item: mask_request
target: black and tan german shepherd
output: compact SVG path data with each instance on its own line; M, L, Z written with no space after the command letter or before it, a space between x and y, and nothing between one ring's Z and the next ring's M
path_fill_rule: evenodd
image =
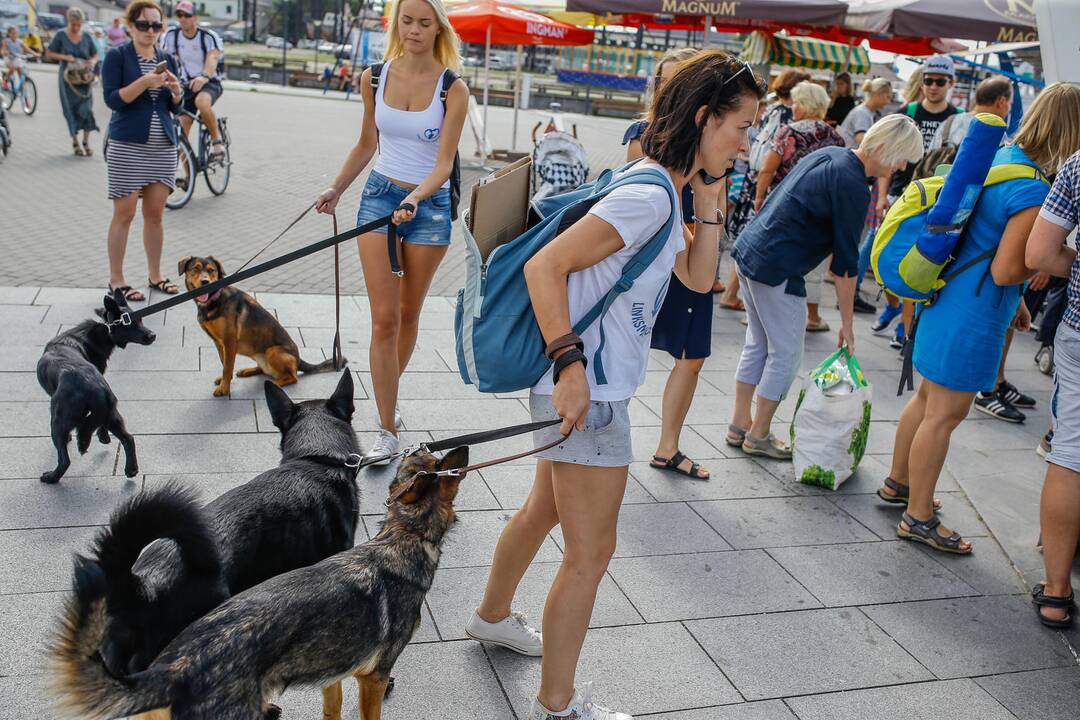
M73 431L77 434L77 449L81 455L86 452L95 433L102 444L110 443L109 432L117 437L125 451L125 475L130 478L139 473L134 441L117 409L117 400L103 375L114 348L125 348L129 342L149 346L157 337L138 319L125 323L120 322L122 315L130 311L122 293L118 290L111 295L104 295L104 307L95 311L104 322L87 320L61 334L47 343L36 368L38 382L51 398L51 437L59 459L56 468L41 475L40 481L50 484L57 483L71 465L67 447Z
M318 562L353 545L359 507L354 464L361 454L350 420L354 411L352 374L346 370L330 399L293 403L282 390L268 381L264 387L273 422L281 431L282 460L277 468L267 471L201 508L192 492L176 485L138 494L115 512L108 525L94 541L91 558L76 558L77 583L92 580L102 617L95 649L109 676L122 677L143 671L180 631L230 597L276 575Z
M108 583L101 569L83 558L76 561L74 595L67 601L61 628L52 651L55 662L54 689L63 712L83 718L116 718L151 711L174 720L261 720L266 705L289 686L323 687L324 718L340 718L340 680L353 675L359 682L361 718L378 720L391 668L421 622L421 609L439 563L442 541L455 519L453 505L461 477L433 475L435 471L468 466L468 447L449 452L442 460L420 450L403 460L391 488L391 498L402 483L412 483L389 507L382 528L372 540L308 567L282 574L233 597L183 630L144 671L119 677L111 673L97 653L107 626Z

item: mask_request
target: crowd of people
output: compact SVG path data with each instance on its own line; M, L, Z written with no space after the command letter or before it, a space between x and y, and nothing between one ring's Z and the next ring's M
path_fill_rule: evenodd
M680 450L681 431L712 343L713 305L745 311L745 337L733 384L736 402L724 440L748 455L790 461L793 449L772 431L774 416L801 371L805 333L831 330L820 313L825 282L833 283L840 317L836 346L855 350L854 313L879 313L865 289L876 228L909 183L949 163L978 113L1010 117L1014 91L1008 79L982 80L967 113L949 101L957 70L950 56L925 59L894 112L894 86L882 77L865 81L858 99L851 76L838 74L830 92L797 69L781 71L768 90L749 65L719 50L669 51L656 66L646 115L624 134L628 162L617 174L659 173L671 187L626 183L608 194L529 261L525 273L535 313L554 366L529 393L532 418L562 422L536 434L540 446L569 433L569 438L539 454L532 490L500 535L482 602L466 625L468 637L541 658L541 681L529 718L627 718L578 691L575 674L598 586L615 549L616 524L632 458L629 402L645 377L650 349L663 350L675 360L664 389L661 432L651 466L701 481L711 472ZM1067 308L1055 342L1056 371L1041 518L1047 579L1032 592L1040 622L1065 628L1075 612L1069 578L1080 533L1080 265L1066 239L1080 221L1080 87L1054 83L1027 106L1017 132L999 147L993 163L1027 165L1032 174L987 187L968 222L954 262L985 258L980 267L951 279L931 306L919 307L889 295L872 327L909 355L922 380L899 418L890 470L877 493L882 501L902 508L896 535L946 553L969 554L974 545L938 520L935 490L954 431L972 407L1014 423L1036 402L1005 379L1005 359L1013 333L1028 330L1034 309L1024 302L1025 290L1041 291L1054 278L1068 278ZM431 281L450 244L454 202L451 178L470 93L455 71L460 68L459 42L440 0L396 0L389 15L386 61L361 73L358 85L365 109L357 141L314 207L332 214L351 185L366 172L356 225L392 215L401 243L402 278L389 271L384 229L358 237L358 251L370 300L370 368L380 427L370 457L391 457L399 448L398 386L415 348L420 315ZM129 228L141 201L149 285L168 294L179 290L161 271L164 201L176 185L177 113L186 110L179 131L188 132L193 114L200 114L218 148L213 104L221 94L221 39L200 28L191 2L176 4L179 28L165 33L165 16L155 0L134 0L98 43L83 31L84 15L74 8L47 48L48 58L60 62L59 92L75 156L92 156L89 134L97 129L86 74L98 62L109 119L108 195L115 209L108 233L109 287L136 301L144 298L122 275ZM547 534L557 523L562 529L565 554L547 597L543 636L510 607L519 583ZM624 264L658 233L672 214L679 218L656 259L614 303L603 323L575 336L572 325L610 288ZM734 269L724 283L718 277L721 248L730 246ZM603 344L606 379L586 361ZM4 38L5 53L23 49L15 38Z

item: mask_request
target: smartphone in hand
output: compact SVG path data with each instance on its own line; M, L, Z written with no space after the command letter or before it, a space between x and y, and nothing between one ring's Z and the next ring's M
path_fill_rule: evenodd
M167 61L162 61L157 63L154 69L154 74L162 74L166 72L168 66Z

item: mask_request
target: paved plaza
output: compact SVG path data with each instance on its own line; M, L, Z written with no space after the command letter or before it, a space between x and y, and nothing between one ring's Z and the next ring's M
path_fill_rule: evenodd
M598 699L639 716L677 720L999 720L1052 720L1074 717L1080 704L1080 631L1057 633L1038 625L1026 592L1043 574L1038 551L1038 501L1045 465L1032 451L1046 427L1050 381L1034 367L1035 341L1018 336L1008 362L1008 379L1039 401L1024 425L1009 425L974 412L956 431L939 487L943 522L972 539L976 551L969 557L947 556L895 539L899 511L873 495L888 469L893 436L904 399L895 396L901 363L884 338L872 337L866 316L857 316L857 355L874 389L873 420L867 454L855 476L834 493L794 482L791 464L749 459L722 441L732 406L733 378L744 331L735 312L716 310L712 348L683 436L682 450L713 473L704 483L654 470L647 465L659 435L661 396L671 358L654 352L645 384L630 404L635 454L619 524L618 549L600 588L578 678L595 681ZM0 169L0 244L8 260L0 269L0 592L0 720L48 718L46 646L70 580L72 553L82 550L116 505L139 490L179 479L210 499L278 463L278 436L264 404L261 378L236 379L229 400L210 397L220 364L190 305L174 308L147 320L159 337L154 345L117 351L106 374L137 443L141 475L128 481L118 466L118 444L92 446L54 487L36 479L54 464L46 398L32 372L45 341L91 314L105 281L104 231L109 215L102 160L69 157L50 75L38 74L42 100L37 116L12 118L17 146ZM462 482L458 524L451 530L419 630L395 667L397 688L383 709L387 718L522 718L539 679L539 661L467 641L463 624L480 598L498 533L529 491L534 463L526 460L473 473ZM180 255L210 253L234 267L277 233L327 181L357 132L359 104L229 89L222 102L234 131L237 169L227 195L213 199L202 185L188 209L166 215L166 272ZM453 299L462 280L459 243L450 253L423 312L417 350L400 387L405 443L528 421L527 394L483 395L459 381L453 350ZM310 362L326 358L333 335L332 264L324 254L244 284L285 326ZM356 426L362 445L371 446L376 425L368 358L368 310L354 253L347 249L341 335L356 386ZM516 606L540 623L545 593L562 556L562 537L555 528L523 581ZM596 171L618 161L623 121L577 118ZM361 475L361 542L377 530L391 469L365 470ZM317 718L321 712L318 690L294 689L281 700L287 718ZM287 391L295 398L327 397L338 378L327 374L305 377ZM329 220L308 218L272 254L329 234ZM807 336L804 370L816 365L835 346L835 333ZM474 449L475 460L531 447L528 436ZM128 280L141 278L141 252L134 232ZM786 433L795 406L792 397L779 410L778 434ZM508 137L510 113L492 110L493 124ZM356 717L356 687L346 684L346 716ZM829 294L821 314L835 327L839 322ZM341 211L343 227L360 194L357 186ZM542 115L523 114L524 129Z

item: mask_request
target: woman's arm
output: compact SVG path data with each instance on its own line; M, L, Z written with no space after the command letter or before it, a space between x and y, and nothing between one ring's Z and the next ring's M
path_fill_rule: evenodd
M458 79L451 87L447 95L446 109L439 139L439 148L435 168L420 184L407 195L402 204L410 203L416 208L421 201L436 193L448 180L452 172L454 158L457 152L461 134L468 108L469 94L467 86L463 80ZM415 215L415 208L412 212L401 210L394 212L394 221L399 224L412 220Z
M773 179L780 166L782 158L774 149L770 149L767 153L763 162L762 168L758 174L756 188L756 193L754 206L756 211L759 211L765 200Z
M102 89L106 105L114 111L122 109L138 95L132 96L130 91L131 85L126 88L121 87L122 80L123 58L119 50L113 49L107 53L102 64L101 71ZM129 91L125 95L121 94L125 91Z
M1070 231L1042 217L1038 217L1035 221L1028 239L1024 257L1026 266L1036 271L1045 272L1058 277L1070 277L1072 266L1077 257L1077 251L1066 244Z
M57 33L48 47L46 51L46 58L58 62L73 62L77 59L72 55L60 52L62 46L60 38L60 33Z
M700 293L711 291L715 278L719 252L720 233L723 226L697 222L695 226L693 241L687 244L687 248L676 256L673 272L686 287ZM707 185L698 173L690 182L694 191L695 215L705 220L719 221L720 217L719 211L723 206L724 191L726 183L719 181Z
M348 154L342 166L330 187L323 191L316 200L316 210L321 213L332 214L335 210L341 195L367 166L376 152L378 145L378 132L375 122L375 104L374 91L371 85L371 68L364 71L361 77L360 92L364 108L360 138Z
M1035 271L1026 267L1025 258L1027 241L1039 211L1039 206L1033 206L1025 209L1011 216L1006 226L995 255L991 264L991 272L994 282L1000 286L1014 285L1023 282L1032 276Z

